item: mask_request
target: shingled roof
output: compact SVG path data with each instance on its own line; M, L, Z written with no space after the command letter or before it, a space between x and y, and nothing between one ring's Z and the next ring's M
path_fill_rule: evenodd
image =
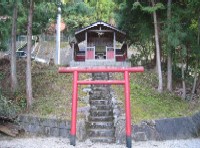
M85 32L92 30L98 30L100 27L103 31L104 30L112 31L116 33L116 41L121 42L121 43L125 40L126 34L126 33L120 30L115 27L114 27L109 24L102 21L98 21L94 23L89 26L86 27L78 30L75 33L75 37L78 43L79 43L85 40Z

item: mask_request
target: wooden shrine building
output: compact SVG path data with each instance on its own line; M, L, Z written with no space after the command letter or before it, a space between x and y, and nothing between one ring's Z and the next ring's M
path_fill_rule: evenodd
M75 40L72 44L72 61L70 62L70 66L90 66L122 66L126 67L130 65L127 61L126 63L127 55L127 45L125 42L126 33L122 31L121 31L107 23L100 21L97 22L92 24L75 32Z

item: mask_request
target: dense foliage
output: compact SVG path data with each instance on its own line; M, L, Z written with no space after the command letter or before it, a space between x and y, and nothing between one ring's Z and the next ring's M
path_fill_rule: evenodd
M67 28L68 28L65 32L68 34L73 34L76 29L82 28L91 24L91 22L93 22L95 21L94 16L94 8L82 2L81 3L77 3L71 4L64 6L63 7L62 17L64 22L67 24Z
M199 43L200 17L200 2L197 0L178 0L172 1L170 0L166 1L162 0L160 1L152 0L140 1L126 1L120 4L119 10L116 15L118 26L122 29L128 33L128 39L129 43L135 45L140 52L140 58L146 58L146 65L152 60L148 60L148 56L152 54L155 49L154 37L154 33L153 18L152 13L156 12L158 20L157 24L158 24L159 39L161 47L161 61L163 64L162 70L166 70L167 64L167 56L172 54L172 62L173 76L177 81L177 79L186 81L189 88L191 88L191 84L194 84L193 78L199 73L199 65L200 47ZM192 99L192 98L184 96L185 99ZM156 2L153 7L152 2ZM177 75L178 71L181 74ZM167 16L169 12L170 16ZM181 67L176 65L180 65L181 63ZM197 86L193 85L193 88ZM132 57L135 59L135 56Z

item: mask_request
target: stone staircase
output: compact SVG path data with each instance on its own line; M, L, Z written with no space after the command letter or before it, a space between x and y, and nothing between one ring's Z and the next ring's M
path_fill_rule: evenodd
M110 86L106 85L93 85L92 88L92 90L90 94L90 113L88 119L88 136L92 142L100 142L111 143L115 142L115 131L113 119L113 114L112 103L111 99L112 97L110 93ZM93 80L108 80L109 78L109 74L107 73L94 73L92 77L93 77Z

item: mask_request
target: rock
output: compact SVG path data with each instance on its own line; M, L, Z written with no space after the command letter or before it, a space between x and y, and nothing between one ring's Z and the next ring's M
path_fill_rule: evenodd
M44 129L44 133L46 136L50 136L50 127L45 127Z
M69 137L70 133L69 135L69 130L68 130L65 128L62 129L61 127L59 130L59 136L64 137L62 138Z
M159 136L155 128L155 121L151 120L149 121L143 121L138 125L133 125L132 128L132 136L135 141L139 141L154 140L159 140Z
M59 135L59 128L51 128L50 131L50 135L56 137L60 136Z
M91 88L85 87L87 88L83 88L83 92L88 93L91 91Z
M126 130L125 125L126 127L125 121L126 120L122 119L126 117L121 117L121 120L120 118L116 121L115 126L116 131L115 129L116 144L117 143L119 144L124 143L126 142Z
M146 132L138 132L134 134L134 140L137 141L147 141L147 137L145 133Z
M76 136L79 141L83 141L87 138L86 127L85 120L81 119L82 120L78 120L77 123L76 130L77 128Z
M18 133L13 132L12 129L9 128L5 126L1 125L0 126L0 131L7 135L14 137L16 137L16 136Z
M88 95L86 96L81 97L80 101L85 103L88 104L89 104L89 96Z
M85 113L87 114L88 111L89 113L90 107L91 106L86 106L78 108L78 112Z

